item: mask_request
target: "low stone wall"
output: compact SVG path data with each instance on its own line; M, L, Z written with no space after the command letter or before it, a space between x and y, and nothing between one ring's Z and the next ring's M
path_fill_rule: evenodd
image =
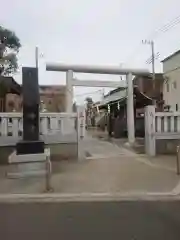
M164 139L162 140L158 139L157 141L156 139L156 153L159 154L176 154L176 149L179 144L180 146L180 138L179 140L175 139L171 139L171 140Z
M156 154L165 154L176 155L176 149L179 144L180 146L180 140L174 140L176 139L172 140L159 139L157 140L156 141ZM144 144L144 139L142 138L143 139L136 138L136 143L137 143L134 147L135 150L139 153L145 153Z
M50 147L51 153L51 160L54 161L67 160L74 159L78 159L78 147L77 143L62 143L60 144L55 144L47 145L47 147ZM0 165L3 165L8 163L8 156L14 151L15 147L13 146L9 146L7 147L0 147Z
M51 160L54 161L52 160L57 160L57 161L59 160L78 159L78 147L77 143L60 143L62 144L57 144L47 145L50 147L51 151Z

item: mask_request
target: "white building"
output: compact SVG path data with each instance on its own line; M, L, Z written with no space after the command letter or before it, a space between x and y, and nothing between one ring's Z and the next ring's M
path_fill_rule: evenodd
M165 105L169 106L171 111L180 111L180 50L178 50L178 51L169 56L162 61L163 65L164 78L163 93L163 98L165 102Z

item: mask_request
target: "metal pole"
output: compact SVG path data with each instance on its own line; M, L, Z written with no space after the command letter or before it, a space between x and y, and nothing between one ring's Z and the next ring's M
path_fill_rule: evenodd
M38 47L36 47L35 50L35 63L37 69L38 67Z
M180 173L179 157L180 147L180 146L177 146L177 150L176 161L177 171L177 175L179 175Z
M53 188L51 186L51 164L50 157L48 154L46 161L46 190L47 192L52 191L53 191Z

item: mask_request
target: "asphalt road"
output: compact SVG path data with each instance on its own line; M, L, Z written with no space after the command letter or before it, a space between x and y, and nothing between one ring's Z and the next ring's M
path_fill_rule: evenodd
M76 240L112 240L116 239L121 240L180 240L180 201L163 202L157 201L121 201L119 202L83 202L51 203L20 203L0 204L0 239L9 240L15 239L20 240L54 240L58 239L69 240L71 239Z

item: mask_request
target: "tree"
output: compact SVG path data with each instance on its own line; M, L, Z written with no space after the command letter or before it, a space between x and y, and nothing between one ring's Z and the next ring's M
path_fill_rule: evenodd
M19 38L16 36L15 32L12 31L0 26L0 75L8 75L17 71L18 66L17 55L21 46Z

